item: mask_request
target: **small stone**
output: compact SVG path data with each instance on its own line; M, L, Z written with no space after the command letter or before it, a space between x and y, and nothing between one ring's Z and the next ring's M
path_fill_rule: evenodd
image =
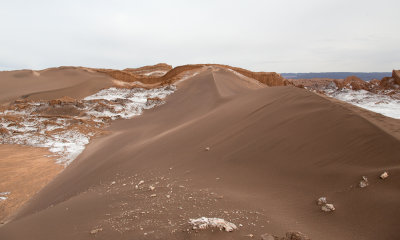
M249 234L244 236L248 237L253 238L254 235L252 234Z
M149 196L151 197L156 197L157 195L156 194L152 194L152 195Z
M170 198L170 195L166 195L167 198Z
M210 147L206 147L205 149L206 151L210 151Z
M322 211L327 212L335 211L335 208L333 204L326 204L322 206L321 209Z
M143 180L139 181L140 182L136 185L138 186L144 183L144 181Z
M152 192L155 188L154 186L149 186L149 188Z
M272 235L268 233L263 234L261 236L261 240L277 240L280 239L276 236Z
M288 232L287 231L285 240L310 240L310 238L304 234L300 232Z
M386 171L380 175L381 180L382 179L385 179L389 176L387 172Z
M327 200L326 197L321 197L317 200L317 204L319 205L323 205L327 204Z
M102 231L104 229L100 228L96 228L98 229L94 229L89 232L92 234L97 234L97 233Z
M117 183L114 181L110 183L112 184L110 185L113 185Z
M360 188L364 188L368 186L369 184L368 180L366 176L362 176L362 179L359 184Z

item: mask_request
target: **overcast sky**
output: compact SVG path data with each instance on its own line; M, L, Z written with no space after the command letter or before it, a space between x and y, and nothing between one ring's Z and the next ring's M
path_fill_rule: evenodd
M296 72L348 71L390 71L394 68L400 69L400 0L244 0L240 1L230 0L173 1L161 0L122 1L98 0L61 0L36 1L2 0L0 7L0 70L6 70L27 68L36 69L65 65L114 68L135 67L165 62L174 66L192 63L222 63L246 68L257 71Z

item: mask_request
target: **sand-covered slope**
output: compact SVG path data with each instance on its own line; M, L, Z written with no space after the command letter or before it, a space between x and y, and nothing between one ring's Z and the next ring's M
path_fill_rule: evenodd
M68 96L73 98L80 99L92 94L104 88L112 86L112 79L105 75L97 72L77 67L60 67L58 68L53 68L37 71L28 70L6 71L0 72L0 104L13 101L21 97L34 100L49 100L58 98L64 96Z
M0 239L230 239L239 239L251 234L257 238L265 232L281 235L291 230L304 232L313 239L400 239L398 226L400 191L400 140L377 125L385 122L385 118L380 115L380 121L371 121L365 118L375 118L374 114L361 116L341 103L336 103L303 89L292 87L264 87L246 80L231 72L214 68L205 71L179 84L176 92L167 98L167 103L133 119L115 121L110 128L111 134L96 140L67 168L22 209L14 220L0 227ZM206 230L196 233L188 223L190 218L203 217L223 218L237 225L239 229L230 233ZM316 204L316 199L324 196L336 206L336 212L324 214ZM362 176L367 176L371 184L363 190L357 186ZM377 177L384 171L389 171L389 179L381 180ZM395 128L400 123L391 121Z

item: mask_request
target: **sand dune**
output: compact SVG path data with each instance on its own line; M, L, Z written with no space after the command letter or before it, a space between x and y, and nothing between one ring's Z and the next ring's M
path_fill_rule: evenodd
M63 96L67 96L79 99L83 98L96 92L103 88L107 88L113 85L112 79L102 74L76 67L61 67L59 68L52 68L39 71L26 70L8 71L0 72L0 104L13 101L21 97L34 100L49 100L62 97Z
M289 86L267 87L215 66L177 84L179 89L167 98L167 103L132 119L115 121L108 129L111 134L93 141L81 155L27 204L12 221L0 227L0 239L227 239L238 239L250 234L257 237L264 233L282 235L288 231L302 231L314 239L400 239L397 220L400 215L399 173L400 139L387 128L399 129L399 121L372 114L361 114L342 102L333 101L303 89ZM188 220L203 217L222 218L237 225L238 229L230 233L192 230ZM323 195L338 209L332 213L323 213L316 204L316 200ZM362 189L357 187L362 175L370 178L370 186ZM391 176L386 180L380 180L378 175L387 170Z

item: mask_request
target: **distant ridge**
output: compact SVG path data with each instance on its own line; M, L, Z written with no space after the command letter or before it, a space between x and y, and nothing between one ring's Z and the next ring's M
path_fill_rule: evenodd
M309 73L281 73L281 76L288 79L302 79L321 78L340 79L344 79L347 77L351 76L355 76L365 81L369 81L375 79L381 79L385 77L389 77L392 76L392 72L311 72Z

